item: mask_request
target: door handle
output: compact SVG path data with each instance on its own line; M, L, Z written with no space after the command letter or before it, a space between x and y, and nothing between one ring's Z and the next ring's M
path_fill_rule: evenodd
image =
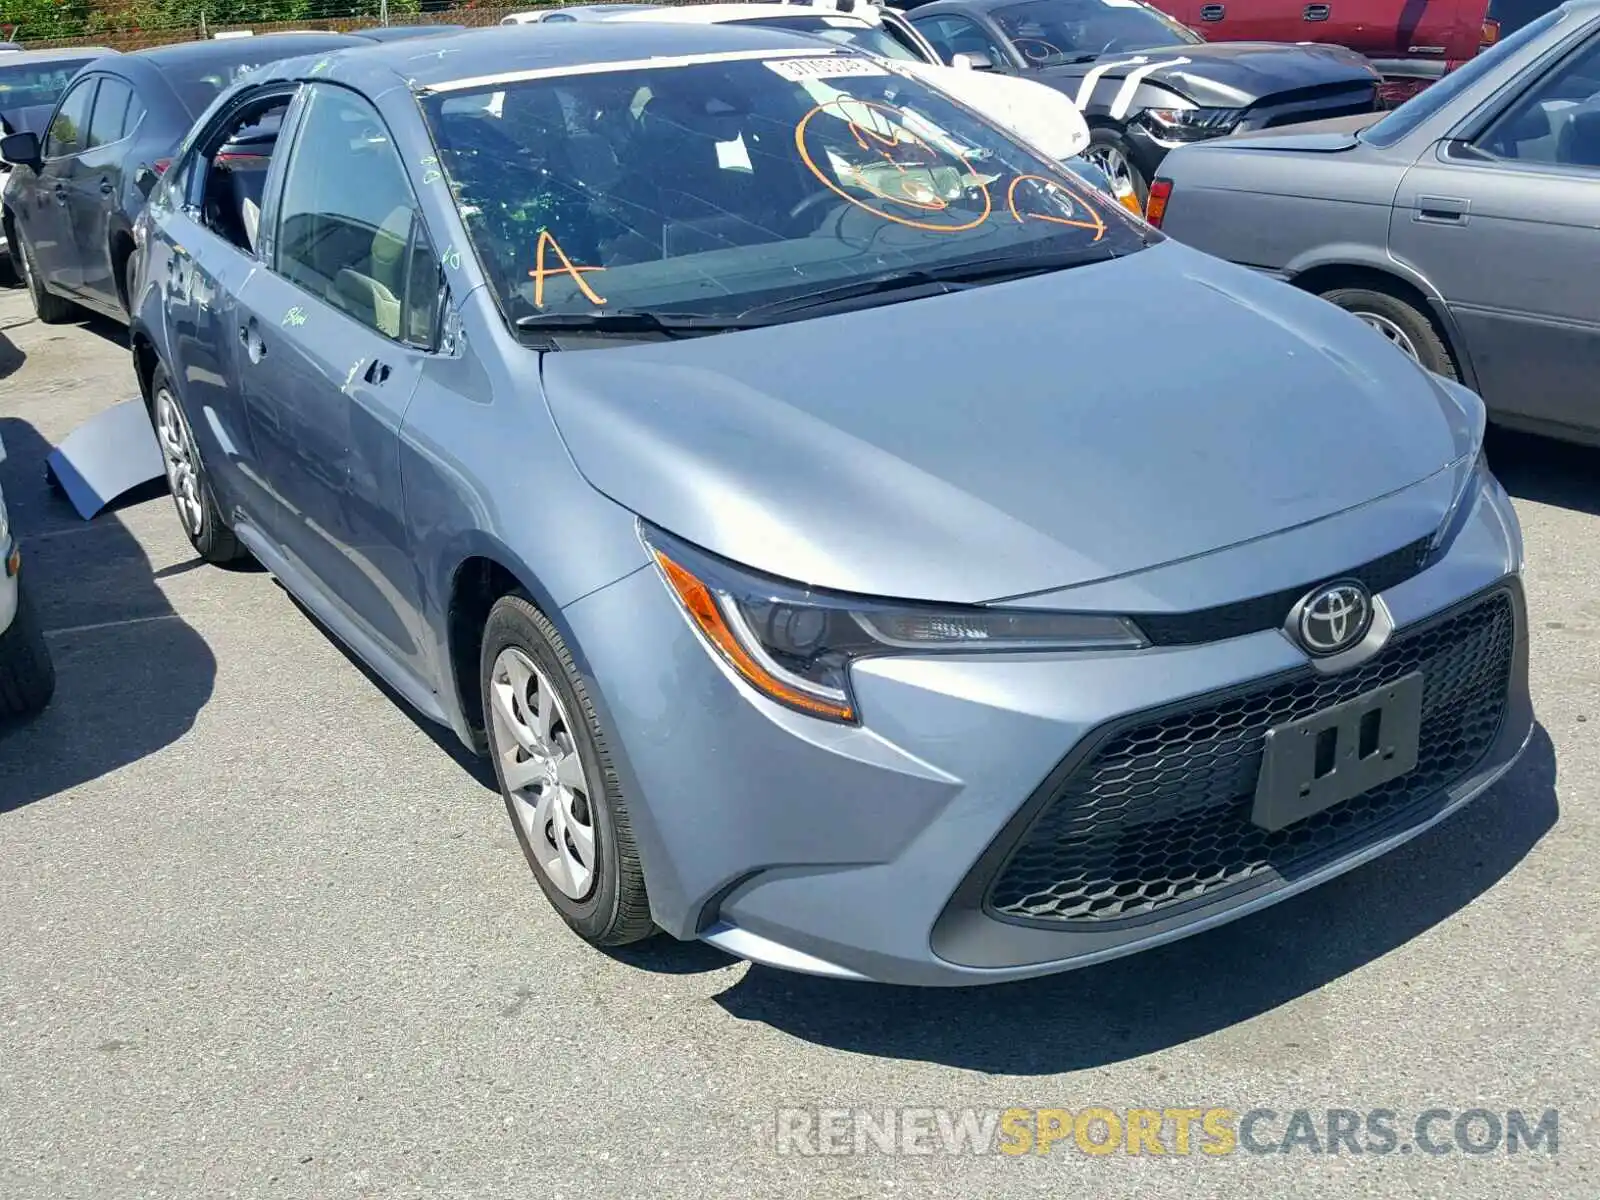
M1218 3L1202 5L1199 11L1200 19L1204 22L1213 22L1221 20L1225 15L1225 5Z
M260 363L266 354L266 348L259 331L259 325L253 316L245 325L239 326L238 333L241 344L246 348L247 355L253 365Z
M1417 196L1414 220L1422 222L1457 225L1466 224L1470 207L1470 201L1463 198L1430 196Z
M366 383L373 385L380 385L386 381L391 373L391 367L374 359L369 364L363 376Z
M1331 5L1324 3L1307 4L1303 11L1303 19L1309 22L1318 22L1328 20L1331 14Z
M99 185L100 192L104 195L108 196L112 195L115 189L108 178L101 178Z

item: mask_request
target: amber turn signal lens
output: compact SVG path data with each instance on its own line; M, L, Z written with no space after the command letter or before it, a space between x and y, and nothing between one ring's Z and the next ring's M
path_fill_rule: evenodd
M749 652L729 627L714 596L701 580L652 546L651 551L667 582L703 636L746 681L772 699L801 710L840 721L853 722L856 716L849 704L833 704L802 692L778 679Z
M1152 225L1161 228L1167 206L1173 187L1172 181L1166 179L1158 178L1151 184L1144 217Z

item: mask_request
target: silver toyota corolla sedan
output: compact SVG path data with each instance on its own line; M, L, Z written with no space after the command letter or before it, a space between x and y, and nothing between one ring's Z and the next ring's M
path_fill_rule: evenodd
M1429 374L1333 305L1177 244L919 80L853 51L771 29L568 23L353 50L269 67L212 106L156 189L144 223L132 345L185 530L208 560L253 554L408 701L493 759L526 860L554 908L585 939L612 946L662 930L765 963L832 976L928 984L986 983L1085 965L1222 923L1311 886L1409 839L1472 799L1509 768L1530 734L1521 544L1513 509L1479 457L1485 410L1473 393Z

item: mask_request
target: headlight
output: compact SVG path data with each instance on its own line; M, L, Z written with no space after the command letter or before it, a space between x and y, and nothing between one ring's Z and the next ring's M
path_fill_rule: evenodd
M1439 553L1454 538L1467 501L1475 495L1488 471L1485 452L1480 441L1476 456L1470 459L1464 458L1455 464L1455 490L1451 502L1430 543L1429 554Z
M758 576L701 552L653 528L641 527L641 535L668 586L703 639L743 679L767 697L796 710L829 720L855 724L859 717L850 691L849 666L856 659L896 654L1051 651L1139 648L1147 643L1127 619L1107 615L889 602L814 592L803 586Z
M1158 138L1168 141L1196 141L1225 135L1237 125L1243 114L1241 109L1203 108L1188 109L1152 108L1144 110L1142 116L1145 124Z

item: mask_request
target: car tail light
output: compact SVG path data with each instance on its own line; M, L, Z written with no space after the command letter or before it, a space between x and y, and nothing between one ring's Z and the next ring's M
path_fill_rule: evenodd
M216 155L213 162L217 164L227 163L240 164L265 163L269 161L268 155L246 152L223 152Z
M1173 187L1172 180L1158 177L1150 186L1145 213L1146 220L1157 229L1161 227Z
M1482 22L1480 48L1487 48L1497 43L1500 38L1500 22L1492 18L1487 18Z
M171 166L172 158L158 158L152 163L152 167L157 176L164 175L165 171Z

